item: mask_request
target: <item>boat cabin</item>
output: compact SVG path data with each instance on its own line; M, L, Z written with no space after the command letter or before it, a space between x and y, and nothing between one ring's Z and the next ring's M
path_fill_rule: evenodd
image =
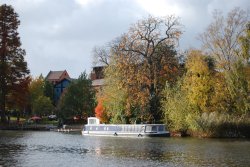
M100 122L98 118L94 117L90 117L89 119L88 117L88 124L84 126L82 133L84 135L98 135L111 136L109 135L116 136L136 136L140 137L144 136L148 136L152 137L157 136L169 136L169 132L165 130L165 125L163 124L100 124Z

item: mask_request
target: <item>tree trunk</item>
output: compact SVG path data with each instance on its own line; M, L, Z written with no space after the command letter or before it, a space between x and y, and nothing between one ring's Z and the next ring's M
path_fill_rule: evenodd
M0 106L1 117L1 121L2 123L6 123L7 121L5 113L5 95L2 95L2 100Z

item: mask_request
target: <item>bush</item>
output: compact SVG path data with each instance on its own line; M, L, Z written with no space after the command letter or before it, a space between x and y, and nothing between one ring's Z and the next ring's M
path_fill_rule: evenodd
M169 84L167 83L163 93L165 97L165 98L162 102L163 106L163 110L165 114L165 121L167 125L169 130L171 131L185 133L188 129L188 124L186 120L187 116L189 113L189 106L186 99L184 94L180 89L180 81L177 85L172 88L171 88Z
M249 115L241 115L243 116L232 115L225 113L211 112L213 113L204 113L199 117L195 120L196 124L196 129L191 129L190 132L193 135L203 137L242 137L249 138L250 136L250 119Z

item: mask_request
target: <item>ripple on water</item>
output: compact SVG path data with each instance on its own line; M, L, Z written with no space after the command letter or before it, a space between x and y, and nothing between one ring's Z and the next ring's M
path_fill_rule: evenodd
M116 167L119 166L248 166L250 163L249 155L250 141L238 141L234 142L222 140L202 140L189 138L185 139L168 138L160 139L156 138L152 139L109 138L101 137L85 137L78 135L65 134L54 132L1 132L0 130L0 165L5 166L22 166L29 167L36 166L40 167L49 166L106 166Z
M84 148L72 147L55 146L51 146L39 145L30 145L28 149L30 150L28 151L39 152L56 153L61 153L78 154L85 154L89 152L89 150Z

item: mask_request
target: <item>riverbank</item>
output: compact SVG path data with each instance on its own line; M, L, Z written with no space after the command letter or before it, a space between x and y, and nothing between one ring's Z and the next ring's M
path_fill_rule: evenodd
M178 131L170 131L171 137L189 137L208 138L250 138L250 124L248 123L242 124L244 123L237 124L230 122L223 122L225 123L218 124L214 124L210 126L194 130Z
M173 137L186 137L207 138L250 138L250 124L234 124L225 123L221 124L213 124L213 126L208 127L201 129L197 129L196 131L192 130L180 131L171 131L170 129L170 136ZM39 123L31 124L27 124L20 122L21 123L1 124L0 125L0 130L21 130L21 131L25 130L30 131L28 130L37 131L50 131L50 130L59 132L74 133L80 133L83 127L83 125L73 124L75 125L64 125L63 127L59 128L56 126L52 124L37 124Z
M83 125L63 125L63 127L59 128L56 126L52 124L32 124L12 123L10 124L0 124L0 130L9 130L26 131L54 131L58 132L73 133L80 133L83 127Z
M58 127L52 124L32 124L16 123L10 123L8 124L0 124L0 130L28 130L43 131L49 131L49 130L57 128Z
M168 128L170 132L176 136L187 136L207 138L250 138L250 115L248 114L240 115L224 113L210 112L212 113L194 114L191 113L186 116L185 117L177 114L176 118L177 117L181 119L169 119L166 124L169 125Z

